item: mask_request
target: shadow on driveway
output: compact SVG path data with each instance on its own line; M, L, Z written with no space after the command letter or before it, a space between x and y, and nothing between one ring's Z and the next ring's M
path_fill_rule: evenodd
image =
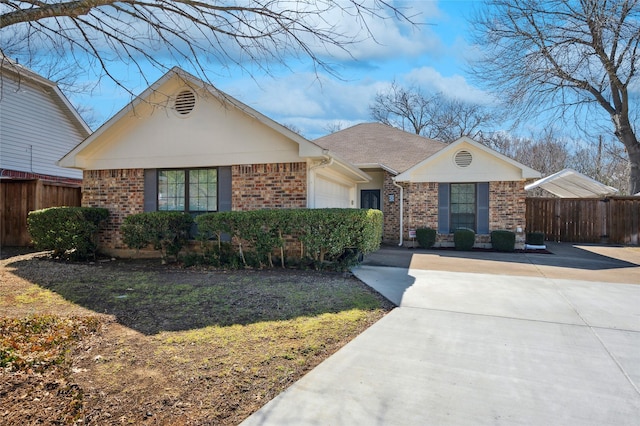
M386 246L374 253L367 255L363 264L369 266L382 266L414 269L496 274L502 275L539 276L550 278L567 279L580 279L590 281L615 282L634 284L640 284L640 248L591 245L582 245L566 243L549 243L547 247L551 254L524 252L508 253L481 251L459 251L447 249L410 249L393 246Z

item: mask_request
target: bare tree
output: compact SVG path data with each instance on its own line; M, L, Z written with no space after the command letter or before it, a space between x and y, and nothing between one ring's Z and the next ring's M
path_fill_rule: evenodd
M341 121L337 120L337 121L330 122L326 124L323 128L327 133L327 134L331 134L342 130L347 127L347 124Z
M478 141L493 149L530 167L541 172L543 176L547 176L567 168L572 168L598 181L614 187L619 190L621 194L628 194L629 171L628 162L622 146L616 141L608 140L601 135L598 139L598 143L588 143L583 140L557 136L557 129L549 128L539 137L517 137L505 132L497 132L490 134L482 134ZM539 195L545 191L535 191Z
M636 123L630 118L639 101L630 94L637 77L637 70L640 60L640 7L637 0L556 0L542 2L538 0L490 0L472 21L476 40L484 54L471 70L477 79L488 84L505 101L512 112L520 111L520 117L532 117L541 112L582 121L577 124L588 130L598 125L597 116L608 117L616 138L626 149L630 166L629 186L632 193L640 191L640 144L636 136Z
M372 118L384 124L425 136L429 136L429 130L434 124L434 100L419 89L414 87L406 89L399 85L394 81L387 91L377 93L372 104L369 107Z
M569 139L556 137L556 131L552 128L545 131L542 136L538 138L516 137L504 132L498 132L493 134L485 135L479 138L479 142L542 173L545 176L555 173L567 167L571 167L569 161L571 157L571 153L570 149L573 144L572 140L570 144Z
M207 80L207 62L222 66L237 66L253 75L258 71L268 73L274 63L285 64L285 60L293 56L311 58L315 66L331 70L330 64L323 59L337 50L348 52L350 44L371 36L368 25L373 19L394 18L411 22L401 11L383 0L250 0L239 2L219 0L163 0L150 2L142 0L1 0L0 5L0 37L3 41L0 52L5 57L22 56L58 55L81 69L91 69L99 79L105 76L134 96L119 72L121 64L133 66L146 81L144 67L151 65L164 72L178 63ZM360 24L359 31L345 32L336 22L335 15L347 16Z
M605 184L613 187L619 190L619 194L629 194L629 165L623 147L616 141L608 140L600 136L597 144L591 144L584 146L578 146L569 161L570 167Z
M495 117L488 107L455 99L449 99L442 93L428 94L414 86L405 88L393 82L387 91L378 92L369 108L373 119L382 123L427 137L447 142L451 142L463 136L477 137L482 127L493 123Z
M467 136L476 139L480 136L482 129L495 123L497 117L493 111L488 107L481 105L462 101L458 99L443 99L440 103L440 109L436 111L436 121L434 125L437 129L437 138L447 142L455 140L463 136Z

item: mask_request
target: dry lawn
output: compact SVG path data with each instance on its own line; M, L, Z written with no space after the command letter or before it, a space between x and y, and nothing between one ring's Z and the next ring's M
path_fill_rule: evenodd
M33 253L24 255L11 255L0 262L0 425L56 425L60 424L101 425L140 424L171 425L232 425L240 422L392 309L390 303L349 274L284 270L254 271L224 271L183 269L177 266L160 266L159 262L115 260L86 264L51 261L41 254Z

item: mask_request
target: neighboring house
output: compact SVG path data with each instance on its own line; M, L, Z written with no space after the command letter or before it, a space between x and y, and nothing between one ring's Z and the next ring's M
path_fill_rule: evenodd
M80 184L83 172L58 166L57 161L91 133L89 128L55 83L0 55L0 179L38 179L76 184Z
M80 204L80 186L83 172L58 166L57 161L92 132L55 83L0 55L0 246L23 246L31 243L26 227L26 217L29 211L52 206Z
M174 68L166 74L59 161L60 166L83 170L83 206L107 207L110 213L106 229L100 236L101 250L116 254L125 249L119 229L125 216L146 211L183 211L195 214L206 212L276 208L357 207L357 186L371 180L363 171L231 97L178 68Z
M471 228L477 233L476 242L481 246L490 243L490 231L507 229L516 232L520 243L524 242L526 203L525 183L529 180L540 177L540 173L464 136L451 144L446 144L409 133L378 123L366 123L357 125L315 140L317 144L336 153L371 176L373 180L358 185L358 207L382 209L384 216L383 239L388 242L403 244L414 237L413 231L421 227L430 227L438 231L437 244L441 246L452 245L454 230L458 228Z

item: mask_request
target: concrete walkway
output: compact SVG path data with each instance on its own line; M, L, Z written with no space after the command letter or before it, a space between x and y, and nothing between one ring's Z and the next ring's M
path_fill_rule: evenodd
M640 425L640 249L552 244L549 249L555 254L511 254L444 251L426 251L386 248L368 257L353 273L399 306L248 419L242 425L475 425L479 424L566 425Z

